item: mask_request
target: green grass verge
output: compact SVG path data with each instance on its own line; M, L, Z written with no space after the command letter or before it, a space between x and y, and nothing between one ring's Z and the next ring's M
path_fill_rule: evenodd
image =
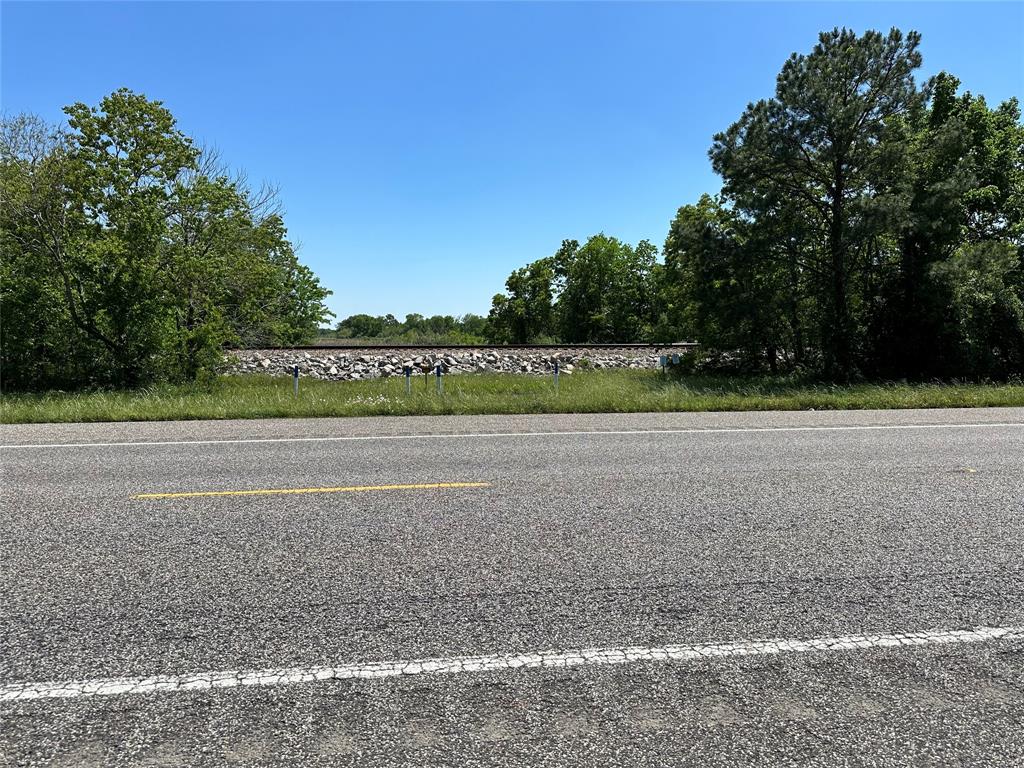
M845 386L816 383L784 377L755 377L693 376L666 379L657 371L622 370L585 372L562 377L557 394L550 378L506 374L446 376L443 396L436 392L434 378L414 377L412 393L406 396L403 378L349 382L301 380L299 397L293 397L291 379L250 376L223 377L215 387L158 386L143 390L81 393L9 394L0 396L0 422L9 423L398 415L635 412L863 409L1024 406L1024 384L860 384Z

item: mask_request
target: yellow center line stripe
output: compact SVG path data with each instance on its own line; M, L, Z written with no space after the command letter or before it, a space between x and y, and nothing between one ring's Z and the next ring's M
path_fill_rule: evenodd
M199 497L242 496L265 495L289 495L304 494L410 490L477 488L491 487L489 482L449 482L444 483L404 484L361 486L248 490L154 493L138 494L131 497L135 499L159 499Z

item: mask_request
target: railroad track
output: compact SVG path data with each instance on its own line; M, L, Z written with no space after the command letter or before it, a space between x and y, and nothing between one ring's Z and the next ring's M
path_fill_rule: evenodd
M371 350L435 350L439 349L450 350L462 349L471 350L513 350L517 351L544 350L613 350L620 349L641 350L639 349L686 351L698 348L699 344L695 342L681 342L657 344L639 343L554 344L418 344L351 344L327 342L314 344L283 347L253 347L248 351L306 351L330 349L358 351Z

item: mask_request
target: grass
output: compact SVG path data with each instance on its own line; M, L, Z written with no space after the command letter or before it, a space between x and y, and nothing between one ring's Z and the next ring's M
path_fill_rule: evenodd
M0 423L12 423L398 415L632 412L869 409L957 407L1024 406L1024 384L967 384L963 383L831 385L784 377L691 376L665 379L657 370L589 371L562 377L557 394L551 379L510 374L461 375L445 377L443 396L436 392L434 378L414 377L411 395L406 395L403 378L349 382L301 381L299 397L293 397L291 379L254 376L225 376L212 388L166 385L143 390L78 393L8 394L0 396Z

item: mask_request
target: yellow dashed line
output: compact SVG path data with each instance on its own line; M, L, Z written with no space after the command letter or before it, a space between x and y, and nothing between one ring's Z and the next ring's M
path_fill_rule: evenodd
M490 487L490 483L480 482L450 482L448 483L402 484L386 485L359 486L252 490L151 493L134 495L132 499L160 499L200 497L243 496L266 495L291 495L304 494L410 490L477 488Z

